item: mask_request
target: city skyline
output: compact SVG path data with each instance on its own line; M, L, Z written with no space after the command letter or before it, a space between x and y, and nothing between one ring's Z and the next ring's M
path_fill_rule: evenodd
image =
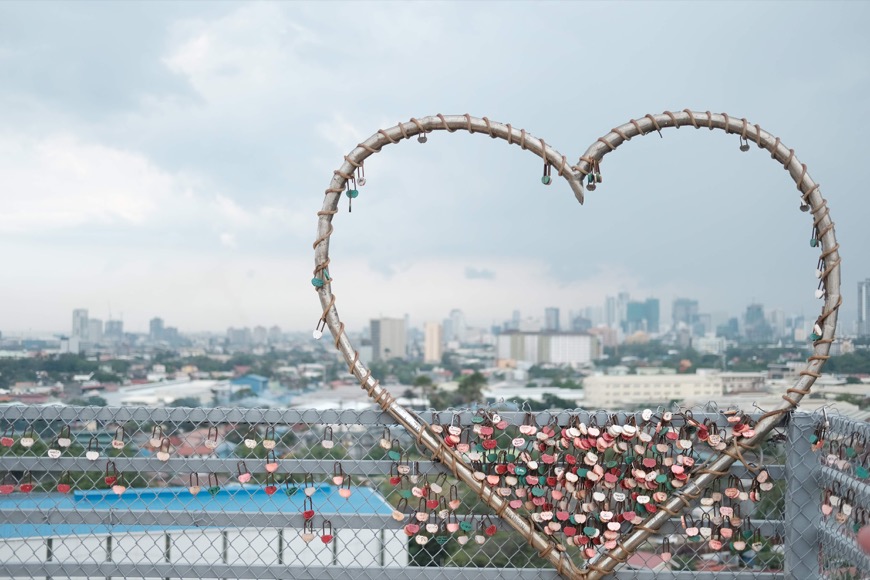
M761 306L767 318L774 316L810 320L804 313L789 312L777 307L757 302L750 302L737 312L730 312L716 308L701 308L699 300L682 296L669 301L650 296L641 299L623 291L617 296L606 296L603 304L569 308L547 306L537 311L514 308L491 320L478 322L470 321L462 308L452 308L445 315L426 318L407 313L390 316L370 317L361 328L348 327L352 333L368 327L372 320L380 319L401 318L409 323L408 329L425 330L426 324L437 323L442 329L444 343L462 339L464 330L471 328L488 330L497 327L503 330L528 330L525 326L532 325L536 331L576 332L575 324L578 319L585 320L590 326L606 326L619 329L627 335L640 330L653 335L665 333L675 327L677 322L683 322L690 327L696 324L705 325L707 333L715 332L717 326L734 317L742 322L749 307ZM156 340L163 332L165 320L160 316L150 316L144 328L131 328L122 317L98 318L87 308L79 307L71 310L72 322L66 329L44 330L24 330L0 328L2 336L40 336L59 335L88 340L95 330L100 335L118 336L124 332L149 335ZM279 328L282 332L309 332L313 329L287 327L275 322L265 321L253 324L221 328L187 329L177 325L164 328L174 334L224 334L242 330ZM629 305L646 306L653 302L659 307L655 328L632 326L632 314ZM618 299L626 301L619 313L608 312ZM693 331L696 336L703 335L700 331Z
M827 197L843 251L844 329L855 319L855 283L870 274L868 199L853 189L861 181L862 143L851 112L862 107L870 85L870 39L861 26L870 16L868 3L796 4L784 12L774 3L731 6L745 26L707 30L694 24L720 18L722 5L705 3L670 16L674 31L637 50L621 48L598 54L616 28L628 37L645 37L661 9L647 4L566 4L559 19L542 19L536 5L508 4L493 12L486 4L444 5L435 17L426 5L346 5L345 16L354 23L341 44L330 37L335 12L330 6L230 2L205 5L172 2L158 11L133 2L107 5L8 3L0 5L0 173L4 205L0 241L10 282L0 287L0 326L12 330L61 330L71 310L84 305L105 321L110 302L130 329L143 330L155 314L191 331L276 323L286 328L313 328L321 310L310 284L317 213L333 171L352 147L378 130L414 116L466 112L522 127L576 161L588 145L612 128L647 113L690 108L719 111L760 124L795 150ZM563 180L542 186L540 159L480 135L433 133L424 146L414 141L389 147L366 162L366 183L349 214L344 201L335 217L331 262L338 308L346 325L360 329L371 317L403 315L438 319L458 305L475 325L501 319L509 309L580 308L625 290L634 296L691 297L732 313L755 301L810 317L820 309L813 297L818 250L809 246L811 216L798 210L799 194L782 170L757 148L741 154L738 136L685 128L634 140L601 163L603 181L581 207ZM554 54L597 54L594 70L569 76ZM540 43L507 43L502 32L519 26ZM488 74L452 64L470 53L489 66ZM452 23L477 18L491 23L483 31L459 31ZM765 59L757 58L757 38L776 38ZM664 73L662 63L677 62L692 75ZM804 72L780 63L797 62L817 76L809 87ZM385 93L383 79L394 78L396 69L407 74ZM349 79L351 96L334 88L338 79ZM394 50L401 29L418 31L401 37L406 50ZM546 88L515 81L547 78ZM576 21L596 22L577 36ZM739 83L721 71L741 71Z

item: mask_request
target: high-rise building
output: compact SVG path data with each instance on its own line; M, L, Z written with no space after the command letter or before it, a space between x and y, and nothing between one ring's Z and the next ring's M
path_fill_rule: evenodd
M269 342L275 344L281 342L282 336L281 328L277 325L273 325L273 326L269 328Z
M120 340L123 336L123 321L119 320L107 320L105 324L104 334L107 339L114 340Z
M560 310L556 307L549 307L545 309L545 319L544 332L560 332Z
M858 336L870 336L870 277L864 281L858 283L858 325L857 332Z
M252 334L253 343L256 345L263 345L267 343L268 339L268 331L265 327L260 325L255 327Z
M772 330L765 317L763 305L759 304L751 304L747 307L744 319L744 334L747 340L751 342L762 343L769 342L772 338Z
M619 324L616 298L608 295L605 300L605 305L604 322L607 327L612 328L617 328L618 324Z
M441 363L443 351L442 344L442 332L441 325L436 322L426 322L424 325L424 363Z
M163 339L164 327L164 322L162 318L156 317L151 319L149 323L149 336L152 341L159 341Z
M73 311L72 332L72 337L77 338L84 341L88 340L89 334L88 311L87 309L76 309Z
M405 359L406 337L405 321L401 318L383 318L379 319L374 319L370 321L373 360L389 360L395 358Z
M466 340L466 323L464 315L462 311L458 309L454 309L450 311L451 329L453 334L452 339L461 343Z
M628 302L627 307L626 320L624 326L624 331L628 334L640 331L651 333L659 333L659 300L654 298L650 298L643 302L636 302L632 301Z
M228 342L231 346L242 347L246 347L250 346L252 340L251 329L247 327L239 329L231 328L227 329L227 338Z
M102 320L90 318L88 320L88 340L93 343L98 343L102 342L103 338L103 324Z
M698 300L683 298L678 298L674 300L672 307L672 328L676 329L683 325L691 329L695 324L699 311Z

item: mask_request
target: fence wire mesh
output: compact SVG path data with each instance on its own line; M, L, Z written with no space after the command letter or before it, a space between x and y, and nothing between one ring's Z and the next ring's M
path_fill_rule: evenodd
M301 575L332 578L501 577L557 578L555 571L464 484L428 457L390 416L376 411L55 407L11 406L0 408L0 577L282 578ZM466 455L471 467L581 564L593 560L648 514L725 441L754 425L750 415L719 413L630 414L603 412L494 412L478 410L420 413ZM842 534L852 520L866 518L865 484L852 485L857 467L845 471L820 462L810 449L814 423L808 415L794 415L791 424L776 431L758 453L750 453L679 518L673 518L615 574L617 578L684 577L780 578L784 568L818 574L820 564L829 577L856 578L867 571L852 552L854 542ZM853 508L849 522L820 524L818 470L834 470ZM811 537L808 550L797 539ZM852 576L842 575L848 561ZM852 427L843 422L844 438Z
M870 523L870 487L867 482L870 472L870 423L852 421L840 416L824 414L816 417L816 422L808 437L818 455L818 487L821 518L819 536L821 545L820 564L823 577L838 580L853 580L870 578L870 559L856 544L856 534L860 528Z

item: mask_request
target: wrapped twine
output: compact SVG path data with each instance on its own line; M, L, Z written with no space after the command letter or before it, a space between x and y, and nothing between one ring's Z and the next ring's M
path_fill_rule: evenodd
M837 311L841 303L839 248L826 201L804 165L779 139L746 120L708 112L694 112L687 109L676 113L669 111L632 120L596 140L572 167L567 158L540 139L512 126L466 115L437 115L411 120L377 132L353 149L334 173L318 215L317 237L313 245L315 253L314 284L323 309L317 328L327 326L332 334L335 346L344 356L348 368L371 398L413 436L420 447L425 447L457 477L471 487L494 512L516 531L566 578L598 579L610 573L619 564L624 562L671 517L679 515L715 481L727 473L735 462L741 461L753 472L759 469L743 459L743 452L757 448L788 411L792 411L810 390L829 355L836 328ZM800 194L801 205L812 217L814 246L820 249L820 287L824 292L824 304L813 330L813 352L796 383L782 395L782 404L762 416L755 427L755 436L748 438L735 438L731 444L698 469L688 483L659 506L659 510L621 539L616 547L580 568L575 565L561 544L557 544L536 529L535 523L510 508L507 501L474 477L471 469L421 418L399 405L391 394L374 379L348 338L335 305L336 298L329 273L329 239L334 230L332 224L341 196L368 157L387 146L415 137L424 143L427 134L436 131L480 133L532 152L544 160L546 177L551 166L569 185L580 204L584 202L583 179L589 178L589 191L600 181L600 164L605 156L633 138L655 132L661 136L664 129L685 126L720 130L740 136L741 150L746 151L751 143L766 151L788 171Z

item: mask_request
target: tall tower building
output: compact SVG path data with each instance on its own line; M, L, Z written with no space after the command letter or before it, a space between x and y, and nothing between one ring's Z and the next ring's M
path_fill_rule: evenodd
M858 336L870 336L870 277L864 281L858 283L858 325L857 332Z
M105 328L104 333L107 338L117 340L123 338L123 321L119 320L107 320L105 324Z
M100 343L103 339L103 324L102 320L97 319L89 318L88 323L88 338L90 342L95 343Z
M674 300L672 308L672 328L677 329L681 324L691 329L695 322L699 311L698 300L683 298L678 298Z
M370 321L370 328L372 347L372 356L373 360L388 360L394 358L405 359L406 339L405 319L385 318L375 319Z
M462 343L466 338L466 323L464 315L462 311L458 309L453 309L450 313L452 335L452 339Z
M73 311L72 332L72 337L82 340L88 340L89 336L89 328L88 309L76 309Z
M441 363L443 351L442 346L442 329L440 324L436 322L426 322L424 325L424 363Z
M556 307L549 307L545 309L545 323L544 330L547 332L560 332L560 310Z
M149 336L152 341L158 341L163 339L164 329L164 322L162 318L156 317L151 319L149 325Z

